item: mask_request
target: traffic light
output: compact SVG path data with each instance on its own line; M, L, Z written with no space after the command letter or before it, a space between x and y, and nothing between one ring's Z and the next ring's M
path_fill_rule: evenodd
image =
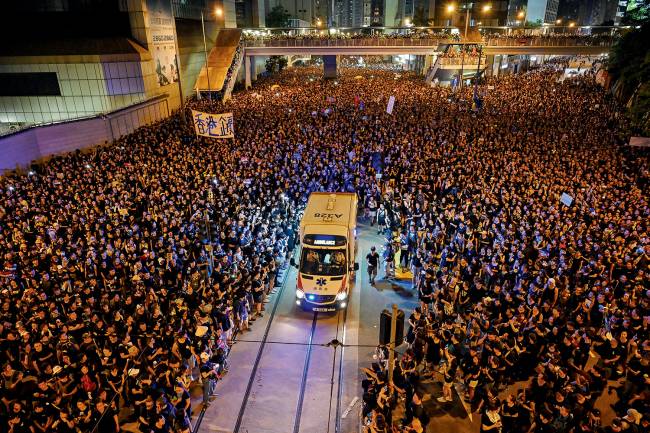
M392 312L386 309L384 309L381 314L380 319L380 323L379 344L385 345L390 343L390 337ZM397 317L396 330L395 345L398 346L402 343L404 336L404 310L398 310Z

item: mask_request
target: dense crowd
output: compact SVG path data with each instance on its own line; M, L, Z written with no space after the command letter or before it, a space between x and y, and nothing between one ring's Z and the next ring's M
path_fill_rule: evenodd
M288 31L281 33L245 33L241 36L244 43L292 41L300 41L359 40L376 41L390 39L427 39L436 40L442 43L457 42L461 40L460 32L401 29L397 31L388 32L374 31L361 32L320 30L307 33L296 33ZM566 32L553 32L541 34L530 34L519 31L505 33L486 31L480 31L480 38L486 45L510 45L514 44L527 45L533 44L546 45L573 45L596 46L609 46L619 35L612 35L608 33L584 34L572 31ZM478 41L472 39L473 43Z
M445 39L458 40L458 34L447 31L440 31L420 30L416 29L412 30L407 28L393 31L375 31L369 28L363 32L349 31L345 29L328 29L306 32L286 31L281 33L261 32L244 32L241 38L245 41L290 40L318 40L339 39L341 40L352 39Z
M89 153L74 153L54 158L25 175L3 178L0 196L0 282L2 286L0 312L0 401L0 426L9 433L68 432L117 432L121 423L134 421L142 433L190 432L191 386L203 386L203 405L209 405L217 380L226 372L229 344L235 332L248 330L251 321L263 314L263 300L271 290L294 237L294 209L281 197L282 183L280 176L247 182L241 177L251 172L240 167L242 150L233 152L229 142L195 141L189 149L183 139L191 131L175 116Z
M223 88L225 94L225 89L232 88L234 87L236 78L235 69L238 69L238 65L241 66L242 58L242 52L243 50L241 42L237 47L233 56L233 58L225 76Z
M601 45L620 37L620 32L611 33L611 31L587 34L580 33L570 29L562 31L556 31L540 34L528 34L516 31L508 33L492 32L487 31L482 33L483 38L491 44L498 45L500 40L516 40L525 43L533 40L550 41L554 41L560 44L564 40L569 40L577 44L590 46Z
M451 384L458 380L467 384L467 399L485 414L482 424L507 431L532 427L534 431L597 431L599 418L592 404L610 378L619 378L617 417L607 431L648 422L648 399L649 257L647 192L635 186L643 166L647 177L647 153L628 166L619 151L619 121L614 105L588 77L559 83L554 71L545 70L488 82L480 87L481 110L472 107L472 89L429 88L420 77L377 70L369 74L343 70L338 81L313 80L318 70L289 69L226 102L193 101L189 106L211 112L233 111L236 139L220 141L192 138L192 125L175 116L92 152L57 157L27 174L0 179L0 362L0 424L11 433L119 431L121 420L134 420L142 433L189 432L190 386L203 386L203 403L208 404L216 381L226 372L228 347L235 330L244 332L263 311L264 297L273 290L279 267L295 247L296 217L312 191L354 191L388 239L383 263L398 258L397 266L412 269L422 306L410 316L409 350L400 358L393 387L384 387L384 364L369 372L364 400L371 431L421 431L426 419L419 379L443 368L443 401L450 399ZM495 396L500 387L535 374L528 391L503 403ZM400 395L407 400L405 419L391 419ZM384 112L390 95L397 100L392 116ZM590 349L599 356L597 365L586 368ZM574 198L570 207L559 203L562 192ZM383 177L377 177L376 154L381 155Z
M546 433L648 431L650 412L650 298L648 218L648 152L622 150L621 122L614 103L593 83L591 74L559 84L557 75L547 70L500 80L484 98L484 109L473 113L452 97L438 112L422 114L415 110L411 127L417 130L389 153L382 194L366 193L369 213L388 238L382 255L386 278L393 278L395 266L411 271L420 302L408 319L407 350L397 363L393 385L386 383L386 347L379 347L379 361L366 371L364 402L369 432L382 432L398 422L404 432L422 432L430 419L423 407L424 380L433 379L441 384L440 394L433 396L437 404L446 405L453 401L457 386L472 411L481 411L481 431ZM612 395L616 415L608 426L601 425L601 413L594 403L605 390ZM398 420L392 418L400 396L405 399L405 414ZM525 385L515 394L511 385L517 382ZM561 201L562 193L573 201Z

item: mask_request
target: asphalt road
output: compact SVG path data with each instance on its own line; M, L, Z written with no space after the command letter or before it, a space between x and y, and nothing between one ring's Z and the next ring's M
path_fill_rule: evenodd
M362 374L359 369L370 365L378 337L380 312L395 303L404 310L407 318L417 303L417 296L410 287L410 277L394 282L384 281L381 269L375 287L369 285L365 257L371 246L381 247L382 239L372 227L360 224L357 261L360 265L346 310L335 313L319 313L305 312L295 305L296 269L290 268L284 283L266 305L264 317L254 322L251 330L240 335L230 354L230 371L217 386L217 397L202 415L198 411L194 418L195 432L262 433L355 433L360 431L361 384ZM448 427L461 432L473 432L478 430L476 423L471 423L458 397L449 409L435 408L436 418L430 423L430 432L435 426ZM343 346L327 345L335 339L341 342ZM433 406L436 401L432 400L427 404Z

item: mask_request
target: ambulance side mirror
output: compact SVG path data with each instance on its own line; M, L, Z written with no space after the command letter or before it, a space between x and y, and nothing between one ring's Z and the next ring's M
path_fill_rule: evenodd
M292 257L290 260L290 265L294 267L297 267L296 263L294 258Z

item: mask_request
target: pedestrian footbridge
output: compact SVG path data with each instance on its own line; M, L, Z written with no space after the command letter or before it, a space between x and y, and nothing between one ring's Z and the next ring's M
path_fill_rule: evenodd
M495 58L513 56L585 55L590 56L606 54L622 32L620 28L601 28L596 31L591 28L577 28L532 30L508 28L470 29L466 37L460 37L458 29L442 28L412 28L352 29L331 29L325 30L309 28L305 29L222 29L218 36L216 45L206 53L208 67L202 68L195 86L196 91L222 91L224 98L228 97L236 80L240 66L244 66L246 87L250 87L254 78L255 57L287 56L290 64L316 56L323 57L324 77L332 78L337 76L337 60L339 56L378 56L403 55L416 56L415 67L431 81L439 75L443 78L455 72L460 76L487 68L495 63Z
M427 81L431 81L440 72L444 76L451 74L453 70L459 70L461 77L473 70L485 69L493 63L495 56L558 55L600 55L608 52L615 39L613 35L585 36L567 36L563 35L547 36L533 36L529 35L517 36L479 37L472 41L464 41L451 37L362 37L334 37L309 34L305 36L284 37L280 36L245 37L243 41L246 86L251 87L253 60L255 56L288 56L293 59L302 56L323 56L324 77L335 77L337 73L337 56L392 55L408 55L420 56L424 59L422 71L427 77ZM450 47L457 52L474 51L474 55L458 55L449 58Z
M245 56L296 55L419 55L434 54L450 44L481 44L485 54L493 55L506 54L510 55L525 54L552 55L592 55L607 52L613 41L612 37L595 38L579 37L541 37L504 38L487 38L479 40L463 42L453 38L378 38L372 37L358 38L265 38L244 40Z

